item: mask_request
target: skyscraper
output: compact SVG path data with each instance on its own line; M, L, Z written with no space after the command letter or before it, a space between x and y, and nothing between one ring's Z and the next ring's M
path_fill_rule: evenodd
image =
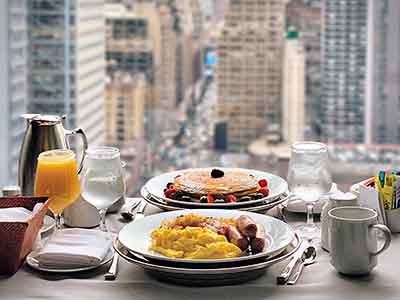
M30 106L30 111L35 113L50 114L67 114L67 127L82 127L86 132L89 142L93 144L104 144L105 130L104 97L105 69L104 60L105 38L105 29L103 12L104 6L104 0L77 0L55 1L29 0L29 24L30 28L29 41L30 65Z
M360 143L364 142L365 83L367 39L367 12L368 0L325 0L322 5L323 26L322 24L322 90L317 125L320 131L321 139L326 142L347 143Z
M371 144L396 144L400 143L400 123L399 121L400 109L399 103L400 99L400 1L386 0L369 0L369 7L368 30L368 52L367 75L367 98L365 112L366 143Z
M149 95L148 83L143 74L139 74L133 75L125 71L121 71L114 73L108 77L106 87L106 120L107 144L121 145L126 144L134 145L143 144L144 132L144 107Z
M2 139L0 150L0 186L17 183L18 161L20 145L26 124L20 115L26 112L27 88L27 26L26 22L27 14L26 4L25 0L0 1L0 111L2 114L0 121L0 135Z
M225 22L218 41L218 63L217 67L218 95L218 116L227 126L228 145L230 151L237 151L247 148L250 142L256 139L262 134L268 134L276 140L280 141L281 129L281 79L283 39L286 1L263 0L257 1L243 0L241 1L230 1L225 18Z
M290 145L296 142L304 140L305 122L305 50L302 41L299 39L297 31L287 31L284 50L282 88L282 103L283 107L282 112L282 128L283 138L286 143Z

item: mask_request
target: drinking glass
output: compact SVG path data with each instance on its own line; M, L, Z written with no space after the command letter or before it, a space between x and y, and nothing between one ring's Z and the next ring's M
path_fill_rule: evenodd
M77 200L80 192L76 158L74 153L70 150L59 149L43 152L39 155L36 173L34 189L34 196L45 196L49 198L49 208L56 220L56 228L59 229L61 225L60 217L64 209Z
M123 170L120 158L120 153L117 148L109 147L92 147L87 150L83 169L81 177L81 193L83 198L98 209L101 217L100 224L100 230L107 232L108 231L105 223L105 216L108 208L115 202L125 194L125 185L123 177Z
M307 223L297 226L296 230L302 238L310 240L317 240L319 237L319 229L314 223L313 213L314 205L322 196L330 191L332 183L331 177L327 167L328 159L328 150L325 144L314 142L299 142L291 145L291 156L289 164L288 177L289 188L291 192L305 202L307 209Z

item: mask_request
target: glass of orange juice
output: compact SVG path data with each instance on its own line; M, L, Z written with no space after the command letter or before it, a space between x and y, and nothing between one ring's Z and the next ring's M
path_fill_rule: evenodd
M36 173L34 191L35 196L45 196L49 198L49 208L54 215L58 229L61 227L60 216L64 209L74 202L78 198L80 191L75 153L70 150L59 149L43 152L39 155Z

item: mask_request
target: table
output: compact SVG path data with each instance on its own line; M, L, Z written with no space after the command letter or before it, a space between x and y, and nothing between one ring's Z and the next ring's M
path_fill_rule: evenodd
M365 299L400 299L400 287L399 283L400 273L397 256L400 251L400 237L395 234L390 248L378 258L378 267L368 276L357 278L346 277L337 273L329 263L329 255L319 248L317 263L306 268L297 285L293 286L276 286L276 277L288 261L283 262L270 268L264 276L252 282L234 286L203 288L185 287L159 282L150 277L139 267L120 259L118 278L114 281L105 281L103 276L108 266L103 267L93 271L72 275L59 275L39 273L31 269L27 266L23 266L13 277L0 277L0 299L20 300L25 299L71 299L76 300L93 299L97 300L150 299L176 300L181 299L219 299L265 299L273 297L284 300L289 299ZM116 232L125 225L118 220L118 215L109 215L107 221L111 230ZM288 214L289 223L299 221L299 215ZM159 212L156 207L147 207L146 214L151 214Z

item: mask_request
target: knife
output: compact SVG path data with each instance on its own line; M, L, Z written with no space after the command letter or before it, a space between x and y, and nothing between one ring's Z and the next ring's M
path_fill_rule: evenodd
M138 209L137 209L133 218L133 221L136 221L144 218L145 217L144 212L146 208L147 204L147 202L143 199L142 199L140 204L139 205Z
M277 277L277 283L280 284L286 284L288 280L296 266L300 261L304 251L308 247L309 243L305 241L302 241L298 250L292 257L289 263Z

